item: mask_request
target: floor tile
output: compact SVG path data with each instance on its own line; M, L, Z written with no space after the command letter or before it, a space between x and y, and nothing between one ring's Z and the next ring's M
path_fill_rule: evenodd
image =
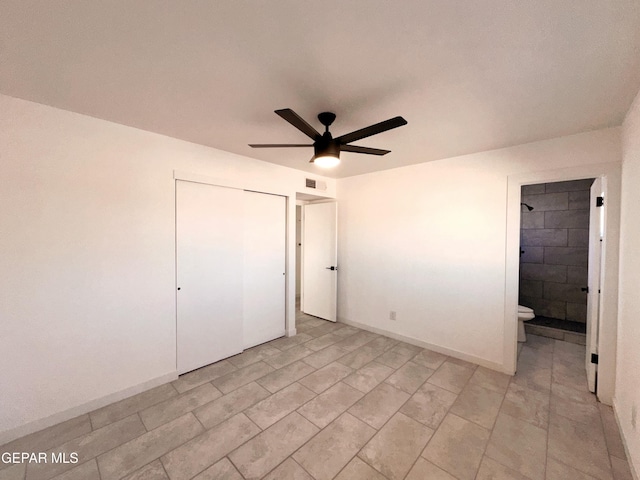
M125 477L121 480L169 480L169 479L160 460L156 460Z
M406 480L457 480L457 479L445 471L423 458L419 458L416 462L405 479Z
M550 412L554 413L578 422L590 424L601 424L600 412L598 408L595 404L573 402L564 398L552 394L550 400Z
M100 476L97 465L96 461L97 460L93 459L73 468L72 469L53 478L52 480L100 480Z
M547 461L546 476L546 480L598 480L593 477L585 473L579 471L558 461L551 457L549 457Z
M399 343L376 359L377 362L384 364L392 368L397 369L413 358L419 352L419 347L409 348L406 347L407 344Z
M384 381L397 388L410 394L415 393L422 385L434 372L434 370L425 367L416 363L409 361L402 366L393 374Z
M582 391L588 390L588 386L586 376L583 369L576 369L572 367L567 367L554 361L552 372L552 382Z
M602 480L612 480L612 476L609 458L601 425L589 425L573 421L558 415L551 415L549 427L549 455L567 465Z
M159 403L140 412L140 416L147 430L151 430L176 418L216 399L222 396L221 392L214 387L210 382L202 385L177 396Z
M298 408L316 396L315 393L298 383L294 383L289 386L270 396L244 411L247 416L262 429L266 429Z
M97 429L151 406L178 395L176 389L170 384L164 384L141 393L111 404L95 411L91 412L90 416L93 429Z
M532 365L541 367L546 368L551 368L553 360L553 353L550 351L543 353L536 349L527 345L523 345L522 349L518 358L518 363L527 363Z
M606 443L609 454L622 459L626 459L626 454L622 440L612 407L599 403L597 405L601 416L601 420L603 424Z
M311 354L302 359L306 363L317 369L321 368L338 359L348 353L347 351L339 347L337 343L324 349Z
M270 393L255 382L252 382L199 408L195 409L194 413L198 419L206 428L210 428L237 414L268 397Z
M349 409L349 413L377 429L381 428L402 406L410 397L410 395L386 383L382 383L366 395Z
M236 367L238 368L242 368L277 354L281 353L281 350L267 344L261 345L246 350L240 354L229 358L228 361Z
M512 380L512 382L527 388L544 392L549 392L551 388L551 368L544 368L525 363L519 363L517 367L517 371Z
M63 444L68 441L88 433L92 430L91 423L88 415L85 414L25 436L4 445L0 446L0 452L43 452L55 447ZM0 470L2 467L2 463L0 463Z
M457 398L457 395L449 391L428 383L425 383L403 406L400 411L423 424L433 429L439 428L438 427Z
M506 392L512 377L509 375L499 372L480 366L474 371L474 373L469 381L470 384L479 385L490 390L503 394Z
M334 480L388 480L383 475L357 457L355 457L340 473Z
M360 331L355 334L341 340L340 342L336 343L336 346L346 351L347 352L351 352L367 344L373 340L375 336L373 333L365 331Z
M461 480L473 480L478 470L485 447L489 439L490 432L482 427L449 413L445 418L422 454L424 458Z
M333 362L321 368L302 379L298 382L308 388L317 394L321 393L327 389L352 373L352 369L338 362Z
M504 395L474 384L467 384L452 406L450 412L458 416L475 423L488 429L492 429L501 406Z
M473 370L448 362L444 362L433 375L431 375L427 382L455 393L460 393L474 372Z
M4 468L0 470L0 480L24 480L25 476L26 468L26 464L14 464L14 465Z
M229 460L225 457L193 478L193 480L243 480L242 476Z
M309 365L301 361L297 361L277 370L255 381L270 392L274 393L296 381L315 371L315 369Z
M551 390L552 394L563 398L572 402L580 403L584 403L596 405L599 403L596 398L595 394L592 393L587 390L576 390L576 389L555 383L551 384Z
M530 480L529 478L505 466L486 456L484 456L477 474L476 480ZM569 480L569 476L563 480Z
M360 458L391 480L400 480L405 477L433 434L433 430L398 412L369 442L358 454Z
M312 476L308 474L305 470L290 457L281 464L262 480L314 480Z
M240 413L169 452L161 458L163 464L171 480L188 480L217 462L233 450L258 434L261 430L244 415Z
M244 477L249 480L262 478L318 432L318 428L296 412L293 412L270 427L231 453L229 458Z
M437 369L447 360L448 356L428 349L423 349L416 354L412 359L413 362L417 363L433 370Z
M194 437L204 430L193 414L189 413L117 447L98 457L98 463L102 480L116 480L138 469Z
M613 456L610 456L611 463L614 477L615 480L633 480L632 474L629 465L627 461Z
M548 351L553 351L555 342L555 340L550 338L532 334L527 334L527 340L526 345L536 349Z
M274 368L263 361L258 362L242 368L217 379L212 382L215 387L223 393L226 394L270 373L274 371ZM281 354L267 358L267 360L283 355Z
M344 327L340 329L333 332L335 334L344 338L353 335L357 333L362 330L357 328L349 326L342 326Z
M343 338L332 333L328 333L307 342L305 342L304 346L314 351L319 351L344 339Z
M298 333L297 335L288 337L283 337L279 339L272 341L268 343L269 346L274 347L280 350L284 351L288 350L305 342L312 340L314 338L309 335L305 333Z
M182 375L176 380L172 384L179 393L182 393L203 384L210 382L231 372L237 369L237 368L227 360L223 360L216 363L212 364Z
M373 436L377 431L348 413L344 413L314 437L293 455L293 459L298 463L317 480L332 480L343 468Z
M522 420L501 413L498 417L488 445L486 451L487 456L533 480L544 480L547 445L547 431Z
M375 362L371 362L350 375L343 380L343 382L359 390L364 393L367 393L381 383L395 371L392 368Z
M321 428L325 427L362 397L363 393L341 382L335 385L298 409L298 412L317 426Z
M338 360L340 363L356 370L369 363L385 352L379 347L373 347L367 344L345 355Z
M291 364L308 356L309 355L314 353L314 351L308 348L302 344L303 345L297 345L277 355L272 356L264 360L267 363L276 369L278 369Z
M144 427L137 414L130 416L67 442L49 451L49 456L51 452L69 454L75 451L83 463L93 458L145 433ZM26 478L28 480L42 480L51 478L73 468L74 464L51 463L47 464L28 464Z
M530 389L519 385L515 383L511 383L508 389L503 403L501 408L501 412L518 419L526 421L536 426L546 430L548 428L549 414L550 393Z

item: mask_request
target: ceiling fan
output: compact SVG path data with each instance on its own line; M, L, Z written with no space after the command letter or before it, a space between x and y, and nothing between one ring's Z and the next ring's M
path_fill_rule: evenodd
M313 144L248 144L253 148L271 148L314 147L314 155L309 162L325 168L336 166L340 161L339 156L341 151L381 156L391 152L387 150L357 146L347 144L395 128L406 125L407 121L403 117L399 116L390 119L335 138L334 139L329 131L329 126L334 122L336 115L330 112L323 112L318 115L318 119L325 127L325 131L322 135L291 109L281 109L274 112L313 140Z

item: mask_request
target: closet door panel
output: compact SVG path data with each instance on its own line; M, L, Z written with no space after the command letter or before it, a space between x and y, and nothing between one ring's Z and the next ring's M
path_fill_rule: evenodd
M285 335L285 259L286 237L286 208L285 197L246 191L244 191L244 288L243 343L245 349Z
M239 353L243 350L243 318L244 212L243 191L234 189L183 181L176 181L176 247L177 271L177 371L181 374Z

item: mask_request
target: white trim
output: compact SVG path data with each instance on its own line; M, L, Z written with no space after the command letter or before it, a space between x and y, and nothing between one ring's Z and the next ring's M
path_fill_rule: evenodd
M0 433L0 445L7 443L27 435L44 429L79 416L93 411L108 405L172 381L178 378L177 370L120 391L98 398L38 420L33 421L15 428Z
M605 236L609 240L603 245L602 260L602 295L599 350L600 354L598 395L599 401L611 406L615 383L616 340L617 334L618 253L620 213L620 162L586 165L558 169L512 175L508 176L507 189L507 217L505 263L505 295L503 355L504 371L513 374L516 368L517 350L517 322L513 321L517 312L519 263L521 186L525 185L601 177L607 193L605 204L607 218Z
M251 191L288 197L291 197L291 189L286 189L267 186L263 183L257 184L238 179L232 179L215 177L183 171L174 170L173 174L174 180L180 180L211 185Z
M614 417L618 428L625 452L627 461L630 469L633 480L640 480L640 475L636 470L631 460L632 458L620 420L618 414L618 406L617 399L614 397L612 402Z
M488 368L499 372L512 375L512 373L508 372L501 364L489 361L485 359L444 347L426 342L421 340L399 334L394 332L338 317L338 323L341 323L375 333L379 334L423 348L427 349Z

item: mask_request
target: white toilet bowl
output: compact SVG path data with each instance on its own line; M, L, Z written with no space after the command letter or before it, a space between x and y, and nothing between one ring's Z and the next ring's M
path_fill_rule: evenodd
M524 322L533 319L535 316L534 311L530 308L524 306L518 305L518 313L517 317L518 321L518 342L526 342L526 335L525 331Z

